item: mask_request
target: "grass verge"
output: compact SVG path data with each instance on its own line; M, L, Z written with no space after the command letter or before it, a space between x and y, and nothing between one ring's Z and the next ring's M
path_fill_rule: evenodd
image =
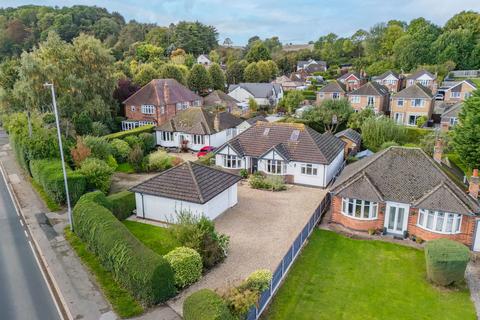
M65 237L84 264L95 277L105 296L112 306L115 312L122 318L128 318L142 314L145 310L140 303L135 300L133 296L116 282L111 273L102 266L95 255L89 251L85 243L67 228L65 230Z
M133 167L130 163L122 163L118 165L116 169L117 172L128 173L135 173L135 169Z
M122 222L136 238L140 240L143 244L162 256L166 254L176 247L180 246L180 243L175 239L172 236L167 228L159 227L139 222L126 220Z
M55 211L59 211L61 208L61 206L48 196L48 194L44 191L43 187L36 182L32 179L30 179L30 182L36 191L40 196L50 211L55 212Z

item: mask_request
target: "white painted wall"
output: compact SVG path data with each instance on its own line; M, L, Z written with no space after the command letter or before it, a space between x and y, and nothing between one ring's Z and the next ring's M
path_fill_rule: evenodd
M344 152L343 147L342 149L333 161L327 166L326 167L326 182L327 186L328 184L333 178L335 174L336 174L343 164L344 160Z
M180 148L180 136L183 135L185 139L189 141L188 148L195 151L199 151L202 147L207 146L219 147L229 140L235 136L235 132L231 132L230 130L223 130L223 131L210 135L204 135L204 144L194 144L193 141L194 141L193 134L190 134L182 132L173 132L173 141L166 141L162 140L162 131L156 131L156 137L157 145L167 148Z

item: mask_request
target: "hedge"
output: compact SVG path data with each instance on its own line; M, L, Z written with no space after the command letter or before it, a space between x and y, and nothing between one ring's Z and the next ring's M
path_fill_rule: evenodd
M146 126L141 126L134 129L122 131L103 136L105 137L104 138L108 140L118 139L122 139L128 136L134 135L138 135L145 132L148 133L152 133L155 126L153 125L144 125Z
M120 221L124 220L130 216L136 207L135 194L129 191L122 191L108 196L107 199L111 206L111 210L114 216Z
M406 131L404 144L405 143L410 143L419 144L422 138L427 135L433 132L432 130L419 128L412 127L408 127L404 126L405 130Z
M199 253L193 249L186 247L179 247L174 249L163 257L168 261L174 272L175 285L179 288L183 288L194 283L199 280L202 274L203 266L201 257Z
M98 258L101 264L112 273L114 277L122 286L128 290L139 300L146 305L153 305L167 300L175 294L174 277L173 271L167 261L162 257L143 245L138 239L134 237L122 223L105 207L99 204L108 201L98 190L95 195L87 194L80 199L73 210L73 217L75 233L87 244L89 248Z
M41 186L50 198L57 202L62 204L66 202L66 198L64 180L62 166L60 160L30 160L30 170L33 180ZM71 204L75 204L80 197L85 193L86 187L86 178L81 174L72 170L67 166L66 166L69 191Z
M183 305L183 314L184 320L227 320L234 319L225 302L218 294L211 290L207 289L203 289L194 293L187 297Z
M468 248L459 242L447 239L439 239L427 242L425 249L425 253L427 272L428 278L435 283L444 286L446 286L463 280L467 264L470 258L470 253Z

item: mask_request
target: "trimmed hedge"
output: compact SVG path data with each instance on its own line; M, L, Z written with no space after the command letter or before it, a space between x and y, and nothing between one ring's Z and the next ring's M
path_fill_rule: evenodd
M435 283L443 286L447 286L454 283L459 282L463 280L467 264L470 258L470 253L468 248L459 242L447 239L439 239L427 242L425 249L425 253L427 272L428 278Z
M411 127L405 127L405 143L410 143L419 144L422 138L431 133L432 133L432 130L419 128Z
M153 125L147 125L139 127L138 127L134 129L122 131L103 136L105 137L104 138L108 140L118 139L122 139L128 136L134 135L138 135L145 132L148 133L152 133L155 126Z
M187 297L183 305L183 314L184 320L227 320L234 319L225 302L218 294L211 290L207 289L203 289L194 293Z
M66 198L63 173L61 162L60 160L32 160L30 163L30 170L33 180L41 186L50 198L57 202L62 204L66 202ZM73 171L66 165L67 177L71 203L75 204L80 197L85 193L86 187L86 180L85 176L77 172Z
M111 210L113 214L118 220L123 221L131 215L133 211L136 207L135 194L129 191L122 191L117 193L107 196L107 199L111 206Z
M186 247L179 247L174 249L163 257L168 261L174 272L175 285L179 288L183 288L194 283L199 280L202 274L203 266L201 257L199 253L193 249Z
M90 250L95 253L102 265L113 274L115 279L138 299L147 305L152 305L166 300L175 294L174 277L173 271L165 259L145 246L129 232L127 228L105 207L99 204L108 201L98 190L95 195L87 194L79 200L73 211L75 232L82 240L86 242Z

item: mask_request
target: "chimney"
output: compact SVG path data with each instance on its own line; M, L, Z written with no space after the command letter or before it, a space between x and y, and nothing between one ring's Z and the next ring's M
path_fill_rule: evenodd
M437 163L441 163L442 162L443 152L443 144L441 139L437 139L435 143L434 149L433 158Z
M478 199L480 186L479 184L479 180L478 169L474 169L473 172L472 176L470 180L469 189L469 193L474 199Z
M222 131L220 129L220 120L219 113L218 111L215 115L214 122L214 129L218 132Z
M164 79L164 86L163 90L164 96L165 105L169 104L170 100L170 93L169 86L166 79L165 81Z

